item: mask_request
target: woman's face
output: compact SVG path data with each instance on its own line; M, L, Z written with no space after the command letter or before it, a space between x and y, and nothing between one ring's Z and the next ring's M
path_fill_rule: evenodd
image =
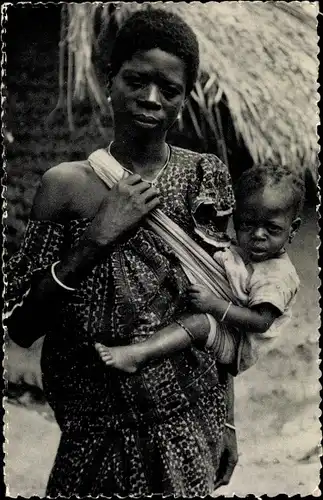
M184 62L176 56L156 48L148 51L136 52L130 60L124 62L119 71L113 78L111 88L111 101L114 114L114 121L116 130L130 130L132 134L148 135L152 134L156 137L164 137L175 121L184 102L186 93L186 78Z

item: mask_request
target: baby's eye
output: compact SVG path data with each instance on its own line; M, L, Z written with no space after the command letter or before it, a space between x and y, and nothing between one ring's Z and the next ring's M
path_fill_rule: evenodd
M267 230L272 234L278 234L283 230L279 227L275 226L270 226L266 228L268 229Z

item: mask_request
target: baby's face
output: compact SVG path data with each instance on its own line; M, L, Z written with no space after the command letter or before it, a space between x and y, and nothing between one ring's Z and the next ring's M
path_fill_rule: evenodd
M277 191L270 188L265 188L262 192L256 193L242 201L236 206L235 222L235 226L238 243L248 259L255 262L263 261L271 258L278 254L283 248L294 231L293 226L294 222L293 212L292 208L288 206L288 201L282 191Z

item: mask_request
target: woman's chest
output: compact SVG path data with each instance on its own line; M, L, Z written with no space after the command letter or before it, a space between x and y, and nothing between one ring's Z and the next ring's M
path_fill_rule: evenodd
M194 196L194 193L197 189L197 185L196 172L192 165L184 165L180 163L174 162L162 175L155 187L158 189L161 202L159 207L163 212L183 229L189 233L192 233L194 228L194 222L191 213L191 200Z
M196 177L196 168L191 162L185 163L182 158L178 158L178 154L174 154L174 158L163 172L154 186L159 193L161 202L159 208L167 215L179 224L184 224L187 230L190 226L190 193L194 191L197 184ZM69 219L73 220L92 219L97 213L102 203L105 199L109 198L111 189L99 178L95 171L89 168L86 174L87 181L82 183L76 183L71 192L68 207Z

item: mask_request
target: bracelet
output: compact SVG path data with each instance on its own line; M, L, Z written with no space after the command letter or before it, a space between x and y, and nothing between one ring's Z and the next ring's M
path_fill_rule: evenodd
M175 320L174 322L180 326L188 335L192 340L193 342L197 340L195 338L194 336L186 326L179 320Z
M58 285L66 290L70 291L74 291L77 289L70 287L69 287L62 283L57 277L54 271L56 266L60 261L56 261L58 262L53 263L51 267L51 274L54 280Z
M236 431L236 427L234 425L227 423L223 424L228 428L234 431Z
M223 322L232 304L231 300L228 304L228 305L222 317L222 318L218 321Z

